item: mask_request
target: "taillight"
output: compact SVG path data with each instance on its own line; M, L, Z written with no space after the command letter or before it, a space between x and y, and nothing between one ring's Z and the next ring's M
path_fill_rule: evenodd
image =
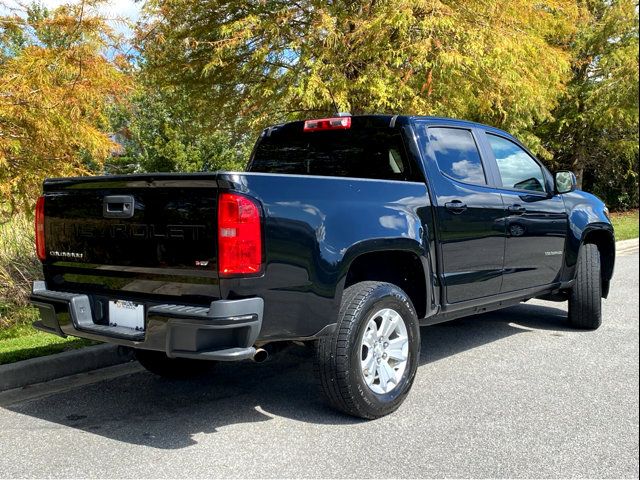
M37 255L40 261L44 261L46 258L45 233L44 222L45 218L44 211L44 203L45 199L44 196L40 196L37 201L35 212L35 246Z
M332 130L349 129L351 126L351 117L336 117L332 118L328 118L309 120L305 121L303 131L306 132Z
M221 193L218 199L218 267L220 276L229 276L241 274L254 274L260 272L262 265L262 242L259 206L253 201L245 196L229 193Z

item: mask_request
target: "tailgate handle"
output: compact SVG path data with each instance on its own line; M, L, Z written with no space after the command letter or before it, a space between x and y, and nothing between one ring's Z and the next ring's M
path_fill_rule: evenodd
M103 200L103 216L106 218L129 218L133 217L135 208L134 199L132 196L122 195L115 195L113 196L106 196Z

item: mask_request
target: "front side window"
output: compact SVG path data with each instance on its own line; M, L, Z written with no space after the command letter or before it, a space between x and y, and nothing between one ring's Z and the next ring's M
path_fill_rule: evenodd
M524 150L513 142L501 137L487 133L487 137L494 153L502 181L503 186L511 189L524 190L538 192L545 192L545 182L542 169L538 163Z
M429 154L436 159L439 170L446 175L456 180L467 183L485 185L486 179L479 152L471 131L466 129L439 127L431 127L427 129L428 140L427 149Z

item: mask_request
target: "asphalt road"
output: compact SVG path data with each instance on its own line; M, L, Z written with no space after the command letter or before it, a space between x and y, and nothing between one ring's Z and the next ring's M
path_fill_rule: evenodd
M208 378L187 382L165 381L142 371L134 364L111 371L105 380L98 374L37 393L41 397L0 407L0 477L562 477L638 477L638 267L637 248L619 257L611 295L604 305L604 325L596 332L571 331L564 322L566 305L535 301L500 312L422 329L422 359L412 393L397 413L377 421L365 422L342 416L325 407L318 396L307 350L297 347L264 364L226 364Z

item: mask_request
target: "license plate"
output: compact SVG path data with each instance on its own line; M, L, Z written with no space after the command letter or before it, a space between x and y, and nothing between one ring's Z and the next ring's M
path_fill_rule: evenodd
M110 326L115 326L128 328L140 331L144 331L144 305L139 304L129 301L117 300L115 301L109 301L109 322Z

